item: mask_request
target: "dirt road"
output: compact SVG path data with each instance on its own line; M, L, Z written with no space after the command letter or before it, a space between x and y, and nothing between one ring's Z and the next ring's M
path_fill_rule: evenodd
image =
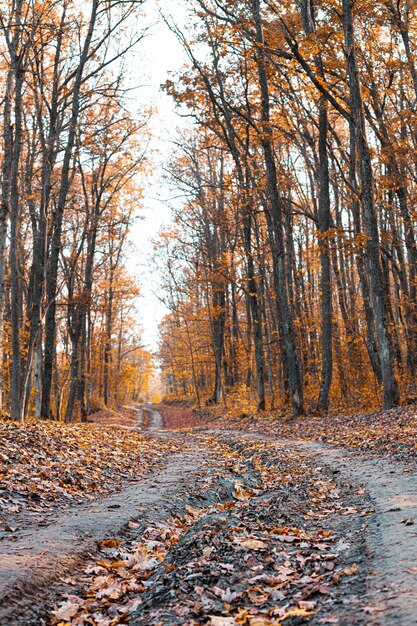
M146 479L127 487L118 493L90 504L74 507L46 528L32 528L12 541L2 541L0 547L0 622L1 626L48 624L51 608L68 588L65 580L70 574L75 580L87 561L94 561L98 541L117 536L133 541L140 536L147 523L165 519L189 502L200 508L212 500L229 501L233 485L253 481L257 484L256 510L264 508L272 523L282 522L283 513L291 522L291 506L287 497L280 500L280 509L268 508L266 496L271 493L253 473L252 459L244 449L248 442L260 446L272 443L283 456L300 463L315 482L333 480L344 499L345 507L339 509L329 528L338 534L339 552L343 552L347 565L358 567L359 572L323 605L321 613L309 619L311 624L331 623L385 626L417 624L417 479L417 475L406 471L400 464L363 456L346 450L315 443L291 440L278 442L263 434L246 436L239 432L179 433L161 432L162 418L154 408L144 407L138 415L138 428L144 428L155 436L155 446L159 437L175 437L181 441L182 452L172 456L161 470ZM167 599L160 603L160 582L154 597L149 590L146 606L131 621L138 626L161 623L184 624L189 623L179 615L170 618L172 606ZM215 441L239 450L239 454L247 456L247 468L239 476L229 464L221 462ZM293 490L292 497L302 499L312 486L301 482L298 492ZM165 587L172 585L175 599L175 576L164 581ZM240 562L232 579L238 584ZM207 624L206 617L194 623ZM175 558L181 561L181 550ZM169 621L161 621L161 614ZM130 527L129 520L136 520Z
M338 472L338 481L364 486L368 494L375 513L369 517L365 537L367 550L369 554L366 601L370 606L383 609L368 613L375 618L375 623L391 625L397 624L403 626L417 624L417 475L411 472L400 463L388 462L381 458L368 458L346 450L309 442L289 442L291 446L307 454L314 462L323 463Z

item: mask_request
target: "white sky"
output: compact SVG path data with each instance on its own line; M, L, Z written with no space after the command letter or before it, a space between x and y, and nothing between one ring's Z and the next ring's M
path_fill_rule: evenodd
M184 6L174 0L164 0L158 3L154 0L148 0L145 6L147 14L146 19L150 24L154 24L149 35L141 42L132 56L131 83L140 87L130 94L133 108L137 110L142 104L149 105L156 109L151 125L153 135L151 148L155 153L156 168L152 178L146 186L143 208L140 212L142 218L133 226L130 238L134 247L129 259L129 270L137 278L142 295L138 305L139 315L143 330L143 340L144 346L153 350L157 348L158 332L158 324L167 311L154 293L161 278L153 274L149 259L153 248L152 241L157 235L163 224L169 222L170 212L166 202L169 198L170 192L163 180L163 166L172 149L170 142L184 123L176 113L173 100L160 90L160 86L169 77L169 73L180 69L185 59L183 50L175 37L159 16L157 4L163 4L163 10L172 13L181 23L185 14Z

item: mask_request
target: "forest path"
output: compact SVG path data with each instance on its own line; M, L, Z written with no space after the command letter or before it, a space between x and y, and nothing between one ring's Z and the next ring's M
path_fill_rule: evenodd
M138 427L148 431L154 436L156 446L159 437L175 438L181 445L181 452L172 454L156 472L110 496L74 507L60 516L48 528L37 528L18 534L15 541L5 540L0 543L0 626L38 626L49 623L47 615L56 601L69 588L64 576L73 575L75 580L88 562L96 562L97 542L115 537L134 542L139 540L147 524L165 520L174 512L181 511L187 501L199 507L210 490L210 480L224 481L226 492L221 499L234 499L230 488L240 478L216 457L216 446L227 444L236 450L250 442L260 446L273 442L277 449L304 464L311 476L331 476L341 491L341 503L352 511L346 515L340 512L337 530L347 555L347 563L358 563L359 575L348 591L341 589L337 600L329 608L328 620L337 615L337 621L326 621L313 617L309 624L335 623L339 625L406 626L417 625L417 524L417 475L401 464L323 444L298 440L280 440L263 433L246 434L238 431L199 431L183 433L160 430L163 425L162 417L152 407L138 407ZM133 626L154 623L148 615L133 622ZM300 483L299 494L302 499L306 493L307 485ZM358 497L351 494L360 494L361 505L354 511ZM287 513L284 499L279 515ZM262 499L258 507L269 513ZM182 624L181 617L171 624Z
M381 608L380 616L375 609L374 618L376 624L409 626L417 624L417 474L412 472L400 462L390 462L378 457L367 457L348 450L312 442L298 441L290 441L289 444L308 456L317 463L324 463L337 472L337 480L356 485L362 485L369 495L371 506L375 512L367 518L368 526L365 530L367 552L369 556L366 601L369 605Z
M132 536L136 531L128 526L129 520L137 520L142 526L150 516L153 521L166 518L172 511L176 504L197 488L200 481L204 479L206 466L210 465L211 455L196 446L194 440L183 444L181 453L174 453L159 471L107 497L73 507L61 514L46 528L29 527L24 531L15 534L14 538L0 542L0 626L10 626L17 624L42 624L38 619L38 604L47 605L49 596L54 597L60 577L66 573L80 569L85 561L97 551L97 541L122 534ZM155 423L148 428L156 429ZM32 621L31 615L32 607L34 612ZM49 592L52 584L55 588Z
M162 416L160 412L148 405L138 405L138 421L139 427L148 432L154 432L162 430L164 427L164 421Z
M364 455L352 450L311 441L288 439L282 439L277 442L286 450L298 451L311 462L313 466L327 466L332 472L338 485L352 485L354 489L365 490L369 501L371 514L366 516L366 526L363 530L365 542L364 558L367 571L366 586L366 595L362 600L362 609L369 615L367 623L384 626L417 626L417 474L400 462L388 461L380 457ZM258 433L243 434L240 432L230 431L232 438L238 436L242 439L253 440L278 441L275 437ZM355 608L353 606L349 624L360 623L355 621Z

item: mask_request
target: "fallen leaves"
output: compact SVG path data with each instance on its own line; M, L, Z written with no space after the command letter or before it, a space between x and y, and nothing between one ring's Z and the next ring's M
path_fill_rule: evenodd
M283 621L291 617L299 617L306 618L311 616L315 613L310 609L298 607L294 607L282 614L281 620Z
M356 563L355 563L351 566L346 568L341 571L341 575L343 575L348 576L357 574L358 570L358 567Z
M261 606L265 604L269 599L270 595L269 593L265 593L263 589L258 587L253 588L249 588L246 593L249 599L253 605L257 606Z
M53 624L57 624L60 622L69 622L77 613L79 609L82 602L80 598L75 597L70 599L69 599L60 607L56 610L51 613L53 617L52 622Z
M193 507L189 505L186 505L185 507L185 511L195 518L198 518L200 515L199 511Z
M20 524L15 523L16 518L27 524L29 511L35 518L59 506L68 506L79 500L92 500L98 495L117 490L122 484L140 477L169 452L177 448L174 443L160 440L157 447L151 438L135 430L114 426L102 426L91 424L66 425L59 423L39 421L23 423L10 422L0 423L0 528L12 534Z
M171 430L184 429L189 429L193 427L198 427L205 426L205 419L201 414L194 409L194 402L191 400L175 400L170 402L164 403L156 407L163 417L164 423L166 428Z
M250 497L250 493L244 489L244 486L240 483L236 483L234 487L233 496L236 500L244 501L246 500Z
M131 613L135 612L143 602L139 594L146 590L149 577L158 567L165 557L169 549L175 545L181 535L194 518L190 516L189 520L172 520L171 524L159 524L145 529L141 542L129 548L122 546L119 540L111 539L98 542L100 549L109 556L86 569L84 578L85 590L85 598L71 595L53 614L53 624L69 623L75 626L83 626L88 623L98 626L108 626L126 621Z
M114 548L119 546L120 544L120 540L118 539L112 538L108 538L110 539L98 541L98 546L101 548Z
M309 415L308 420L304 416L289 420L281 412L273 411L256 414L250 414L245 417L233 414L233 406L219 418L213 421L216 427L231 428L248 431L263 431L267 433L273 433L279 437L295 439L315 440L325 443L352 448L382 456L391 455L407 461L415 462L417 443L417 404L401 407L397 407L387 411L380 411L364 414L332 414L328 416L321 416Z
M361 517L357 507L349 507L342 499L343 494L320 468L313 468L289 452L272 443L240 442L234 447L204 436L203 445L212 447L219 459L215 469L224 486L228 484L225 474L233 476L232 487L222 493L228 498L200 509L195 499L183 507L184 515L146 528L138 541L126 544L114 537L98 543L104 557L86 569L77 603L68 597L61 608L74 604L79 608L67 621L72 626L108 626L128 622L133 611L138 624L157 624L161 626L204 623L221 626L293 626L320 612L322 605L331 601L341 577L351 578L358 570L357 565L345 563L345 554L350 545L325 524L336 514L348 525L354 515ZM249 481L245 479L249 464L251 468ZM237 470L243 478L236 481ZM348 510L349 522L343 515Z

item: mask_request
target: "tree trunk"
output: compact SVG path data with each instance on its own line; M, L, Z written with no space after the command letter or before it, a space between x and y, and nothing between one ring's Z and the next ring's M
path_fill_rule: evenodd
M104 367L103 390L104 403L106 407L110 407L110 387L109 380L110 368L112 360L112 341L113 319L113 268L110 270L109 287L107 299L105 331L104 358Z
M246 259L247 284L248 296L251 312L255 357L258 410L262 411L265 410L265 386L264 382L265 374L265 369L263 349L263 328L262 315L258 301L258 289L255 277L254 261L252 247L252 222L250 206L245 209L243 221L244 239L244 244Z
M349 82L351 113L353 121L353 127L359 163L363 220L367 238L366 250L372 301L379 345L381 368L384 391L384 407L388 409L398 404L399 400L398 388L394 373L392 350L387 325L387 315L384 283L381 264L378 227L374 203L373 177L372 166L369 148L366 138L366 132L360 82L356 56L353 21L353 0L343 0L343 18Z
M61 245L62 226L64 210L69 189L69 183L70 167L73 154L80 108L80 96L84 70L87 61L97 15L99 0L93 0L87 33L84 42L74 82L71 109L71 116L68 131L68 137L65 149L57 204L55 214L55 220L52 237L48 270L46 294L47 298L47 308L45 322L45 335L42 398L42 418L51 419L51 396L53 365L55 351L56 331L56 322L55 318L56 308L58 264Z
M17 66L14 69L15 79L14 102L14 133L12 159L10 171L10 247L9 252L11 283L11 318L12 352L11 399L11 419L23 420L22 393L21 366L20 328L21 308L21 283L20 278L19 255L20 196L19 189L19 172L22 137L22 99L23 73L21 67Z
M3 382L3 363L4 323L5 304L6 300L5 283L6 259L6 242L10 209L9 205L10 199L10 178L13 144L13 128L11 118L12 113L11 108L14 80L14 72L11 68L8 73L6 84L6 91L4 100L3 119L3 153L2 176L1 202L0 221L0 411L4 413Z
M329 168L327 144L328 126L327 104L325 96L320 96L318 104L318 130L319 174L318 179L319 193L318 210L317 214L319 234L320 262L321 272L320 276L321 298L321 377L318 406L320 412L327 415L329 403L329 396L332 379L333 363L332 340L332 330L333 326L332 309L331 263L329 234L331 223ZM316 38L314 7L312 0L303 0L301 7L303 26L307 36ZM321 80L325 81L324 66L316 40L317 51L314 56L314 60L317 72Z
M288 370L288 378L293 414L297 415L303 412L303 392L300 372L296 350L291 312L288 299L284 254L284 246L282 237L281 218L281 204L277 184L277 175L274 154L272 128L270 118L270 106L269 89L266 68L266 60L259 0L252 0L252 9L256 30L255 47L255 54L261 97L261 108L262 130L260 139L263 151L267 178L267 185L270 208L275 224L276 268L277 274L279 306L280 310L284 348L286 356L286 363Z

